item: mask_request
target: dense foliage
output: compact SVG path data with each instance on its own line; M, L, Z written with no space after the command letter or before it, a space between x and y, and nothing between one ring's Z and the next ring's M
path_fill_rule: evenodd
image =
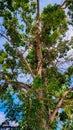
M48 5L44 8L42 12L40 12L39 5L40 7L39 0L33 1L35 0L21 0L21 2L17 0L0 0L0 20L2 21L0 25L0 37L5 39L5 42L3 43L3 47L0 51L0 68L1 66L0 75L0 97L4 104L5 108L5 112L7 119L15 121L19 123L20 130L56 130L59 125L57 125L61 122L62 130L72 130L73 126L73 89L72 85L73 73L73 68L72 64L65 70L61 68L63 64L62 59L68 64L73 62L72 59L67 58L67 53L73 46L73 39L67 41L65 35L68 30L69 24L72 26L73 24L73 2L65 0L62 5ZM68 13L68 18L66 17Z

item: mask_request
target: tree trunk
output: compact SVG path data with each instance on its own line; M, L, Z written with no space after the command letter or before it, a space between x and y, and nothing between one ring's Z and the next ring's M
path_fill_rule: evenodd
M40 28L39 30L40 26L40 13L39 4L39 0L37 0L37 9L36 22L36 44L37 58L38 62L37 63L37 75L39 75L42 79L42 57L43 59L42 52L42 45L40 37ZM47 130L48 130L48 128L46 120L42 117L41 116L42 128L42 129ZM39 91L38 89L38 98L40 101L41 103L41 100L43 104L43 92L41 88ZM41 115L43 115L43 110L40 110Z
M37 10L36 23L36 45L37 57L38 61L37 66L37 76L38 74L41 78L42 76L42 46L40 36L40 28L39 30L40 22L40 13L39 9L40 11L39 6L39 0L37 0Z

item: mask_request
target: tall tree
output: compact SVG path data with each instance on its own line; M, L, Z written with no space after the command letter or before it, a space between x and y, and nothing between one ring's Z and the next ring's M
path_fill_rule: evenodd
M5 105L7 105L6 114L9 119L12 120L18 121L20 125L20 130L56 130L59 121L63 122L62 128L68 129L68 130L73 128L73 116L72 114L73 110L72 105L73 107L73 88L71 85L73 74L73 67L71 66L65 71L60 70L60 66L61 66L59 61L63 59L69 62L67 58L67 54L68 50L72 48L72 41L66 41L64 37L68 29L68 23L72 25L73 19L73 3L71 0L70 2L66 0L60 5L54 4L56 5L48 5L44 8L42 12L40 12L40 1L36 0L36 2L33 0L21 0L21 2L17 0L0 0L0 14L2 21L3 21L1 25L0 36L7 41L3 44L4 48L0 52L0 63L1 67L0 76L1 83L0 90L0 96L3 101L6 100ZM67 20L67 16L65 10L67 7L70 20ZM16 101L14 97L17 97L17 103ZM68 127L68 122L70 124ZM72 59L71 60L72 63Z

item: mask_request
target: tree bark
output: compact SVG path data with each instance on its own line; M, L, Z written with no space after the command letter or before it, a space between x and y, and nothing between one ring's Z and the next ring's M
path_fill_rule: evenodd
M42 76L42 46L40 36L40 28L39 30L40 22L40 13L39 4L39 0L37 0L37 10L36 23L36 45L37 57L38 61L37 66L37 76L38 74L41 78Z

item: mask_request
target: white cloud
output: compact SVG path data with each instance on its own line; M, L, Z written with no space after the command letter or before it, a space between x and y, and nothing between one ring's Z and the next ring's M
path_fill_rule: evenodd
M72 48L69 52L68 50L67 56L64 58L59 58L54 62L56 62L56 66L57 66L59 70L65 72L69 67L73 65L73 54L72 56L73 52L73 50Z
M4 112L0 112L0 125L6 120Z
M4 112L0 112L0 126L4 121L5 123L6 118ZM19 124L14 121L9 121L9 125L12 126L18 126Z
M19 124L14 121L9 121L9 125L12 126L18 126Z
M70 60L73 60L73 49L72 49L70 50L69 50L67 54L67 58Z
M73 35L73 27L69 25L69 29L66 33L66 35L65 39L70 40Z

